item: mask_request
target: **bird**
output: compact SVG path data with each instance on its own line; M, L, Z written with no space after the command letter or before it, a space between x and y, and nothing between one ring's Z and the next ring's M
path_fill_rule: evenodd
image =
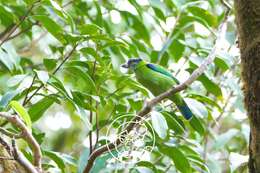
M140 58L130 58L126 63L121 65L124 68L126 68L133 72L134 72L137 81L150 91L154 96L157 96L166 91L175 85L179 85L179 82L168 70L161 66L160 65L147 62ZM192 112L182 97L179 93L170 96L167 98L174 102L178 109L186 120L190 120L193 116Z

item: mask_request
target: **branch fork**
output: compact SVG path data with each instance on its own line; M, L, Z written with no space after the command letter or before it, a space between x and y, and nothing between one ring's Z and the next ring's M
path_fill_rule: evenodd
M33 154L33 158L34 162L33 165L25 158L21 152L19 152L16 146L14 138L16 137L14 136L13 135L12 143L12 147L10 147L5 141L5 147L9 153L9 154L13 155L14 159L18 161L28 172L33 173L40 173L42 172L41 161L42 155L41 151L40 146L36 140L33 136L31 132L27 127L23 121L16 115L13 115L6 112L0 112L0 117L4 118L9 122L13 124L14 126L18 127L21 131L20 137L26 141L30 146L32 148ZM10 138L10 134L6 136L9 136Z

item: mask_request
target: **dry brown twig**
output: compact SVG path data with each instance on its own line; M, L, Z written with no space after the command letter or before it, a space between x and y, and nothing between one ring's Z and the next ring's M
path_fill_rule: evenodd
M24 158L21 153L18 152L18 149L15 153L11 152L14 154L15 161L16 160L27 170L31 170L31 173L35 173L34 168L38 173L41 172L42 172L41 161L42 155L41 151L40 146L36 140L33 136L31 132L26 126L22 120L16 115L12 115L6 112L0 112L0 117L4 118L9 122L13 124L14 126L18 127L21 131L21 138L25 140L30 146L31 147L33 152L34 164L32 165L28 160ZM34 169L32 169L33 166ZM28 164L30 163L31 165Z
M16 145L16 143L14 139L12 141L12 154L14 158L14 160L16 160L27 172L32 173L42 173L42 170L38 168L38 169L33 165L32 165L30 161L28 161L26 157L19 151Z
M186 81L181 84L178 85L159 95L153 99L144 106L140 112L138 112L136 117L134 117L130 124L127 126L121 136L116 140L115 144L113 143L107 144L109 145L102 146L94 151L93 151L88 160L87 164L85 168L84 173L89 173L93 165L96 158L105 152L113 150L116 146L116 145L120 145L124 139L126 134L130 132L134 127L136 123L134 122L138 122L140 121L140 117L142 117L148 114L156 104L167 98L171 95L175 94L185 89L189 86L201 75L202 75L209 65L213 62L220 47L220 40L222 40L224 36L226 29L226 24L230 10L230 8L227 8L226 14L224 19L222 23L220 24L217 37L215 41L215 44L213 48L206 59L205 60L191 75Z

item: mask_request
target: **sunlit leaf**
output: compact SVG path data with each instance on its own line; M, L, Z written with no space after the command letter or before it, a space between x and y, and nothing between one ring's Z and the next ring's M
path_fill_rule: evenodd
M34 104L29 108L28 112L31 118L31 119L33 122L38 120L39 119L40 119L50 106L58 99L54 97L56 96L51 97L53 96L47 96L45 97Z
M182 152L182 151L178 149L178 147L169 146L163 145L165 146L159 146L159 150L164 154L171 158L173 161L175 166L180 172L185 173L191 173L192 171L190 164L187 158Z
M167 135L168 126L166 121L164 117L161 113L153 111L152 113L151 111L151 115L152 125L155 131L158 135L160 138L165 139Z
M31 130L32 126L31 118L30 117L27 111L19 102L15 101L11 101L10 104L10 105L15 112L21 117L29 129Z

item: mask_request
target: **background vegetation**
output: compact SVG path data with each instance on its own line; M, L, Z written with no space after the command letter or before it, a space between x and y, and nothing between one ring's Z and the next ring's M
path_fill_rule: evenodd
M159 64L167 68L182 82L197 68L208 55L215 43L218 26L224 21L225 7L219 0L127 0L96 1L84 0L67 1L63 0L15 0L2 0L0 4L0 46L0 107L2 112L18 113L27 125L40 145L43 156L43 170L51 172L82 172L87 162L89 153L106 143L106 132L112 121L121 115L134 114L141 109L147 100L153 97L150 93L135 80L134 76L123 71L119 66L129 58L140 57L151 62ZM156 146L150 156L134 164L107 163L112 156L107 154L98 157L91 172L121 172L125 171L142 172L210 172L214 173L227 172L246 172L247 153L249 134L248 121L243 106L243 98L240 88L239 52L236 43L236 36L233 9L228 19L225 38L221 40L221 51L217 51L217 56L213 64L189 87L182 94L196 116L196 121L192 123L184 120L173 104L168 101L163 102L157 106L149 120L153 126L156 136ZM32 151L27 143L22 139L16 139L18 148L28 160L32 160ZM19 134L19 129L9 123L3 118L1 122L1 130ZM10 145L10 137L0 134Z

